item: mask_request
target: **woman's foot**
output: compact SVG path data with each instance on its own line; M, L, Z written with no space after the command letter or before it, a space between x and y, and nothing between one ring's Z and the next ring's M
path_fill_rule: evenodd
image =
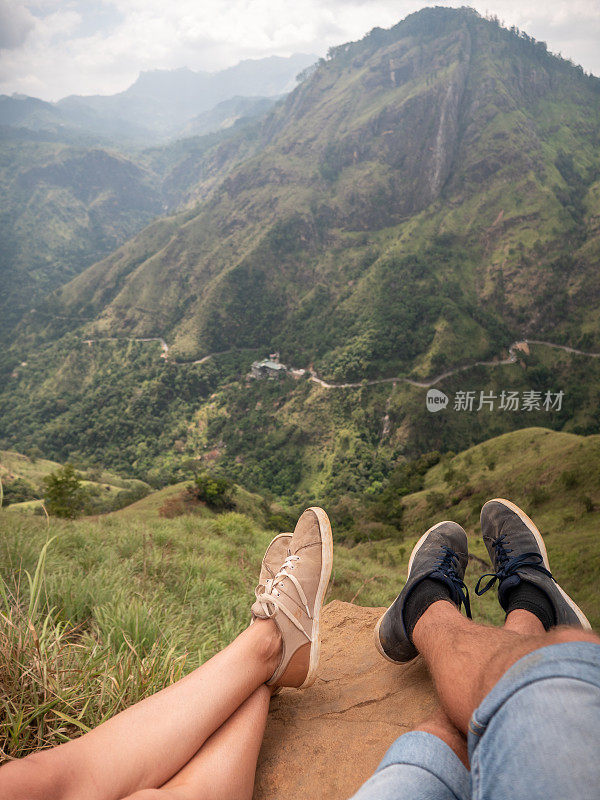
M333 557L333 543L330 523L326 513L320 508L314 507L306 510L299 519L288 545L288 554L273 578L265 582L264 591L257 593L257 600L251 608L254 619L272 619L280 630L283 646L281 660L267 684L276 687L287 686L300 688L309 686L315 681L320 651L320 637L319 632L320 614L332 567Z

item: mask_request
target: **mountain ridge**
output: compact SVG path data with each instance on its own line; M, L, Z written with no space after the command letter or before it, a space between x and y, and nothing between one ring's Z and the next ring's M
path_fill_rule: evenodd
M130 147L154 144L185 135L186 125L195 117L236 96L279 96L293 89L297 75L316 60L316 55L294 54L288 57L272 56L260 59L246 59L231 67L213 72L193 71L187 68L143 71L133 84L123 91L112 95L70 95L53 103L22 95L0 96L0 125L8 126L17 124L26 129L51 132L73 138L92 135L98 143L124 144Z

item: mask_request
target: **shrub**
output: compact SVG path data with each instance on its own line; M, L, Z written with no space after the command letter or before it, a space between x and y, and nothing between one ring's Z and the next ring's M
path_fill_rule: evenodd
M531 489L531 503L535 506L541 505L549 499L549 494L547 490L541 487L535 486Z
M444 494L440 492L436 491L429 491L426 495L426 501L429 508L431 512L435 512L439 511L445 507L446 503L446 498Z
M444 473L443 478L445 483L450 484L453 482L455 475L455 470L451 467Z
M71 464L67 464L44 478L45 495L44 496L46 508L50 515L69 519L73 519L81 514L85 503L85 494L74 468Z
M288 514L288 515L281 513L272 513L268 515L267 522L267 529L282 532L294 529L295 523L294 519Z
M21 478L17 478L4 484L3 504L6 505L37 499L39 495L34 488L27 482Z
M582 498L583 505L586 513L590 513L594 511L595 508L594 503L591 497L585 494Z
M572 489L579 485L580 479L580 473L576 470L565 470L561 475L561 480L563 484L566 489Z
M233 487L231 483L224 477L209 473L208 471L203 471L196 476L193 484L188 487L188 491L198 500L204 502L211 508L218 510L230 509L234 507L232 496Z

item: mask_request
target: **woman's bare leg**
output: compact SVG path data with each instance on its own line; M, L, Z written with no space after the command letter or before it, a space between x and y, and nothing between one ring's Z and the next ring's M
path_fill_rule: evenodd
M127 797L125 800L252 800L257 760L261 745L272 692L265 684L256 690L240 707L203 745L192 759L160 789L143 790Z
M273 620L257 620L226 648L188 676L115 716L84 736L50 750L40 752L6 765L0 769L0 797L9 797L13 800L112 800L117 800L144 788L162 786L188 763L206 741L276 670L281 654L281 637Z

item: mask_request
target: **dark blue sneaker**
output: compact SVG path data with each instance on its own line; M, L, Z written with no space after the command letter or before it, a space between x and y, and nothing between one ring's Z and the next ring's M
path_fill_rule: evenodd
M468 559L468 545L466 533L460 525L451 521L444 521L435 525L425 532L413 549L408 566L408 574L406 584L394 602L380 619L375 628L375 646L383 657L390 661L403 663L412 660L419 653L408 636L403 615L404 607L409 594L420 582L428 578L440 581L449 589L451 601L460 609L463 604L470 619L471 615L468 591L463 581Z
M509 591L524 581L529 582L545 593L552 605L557 625L568 625L591 629L591 625L583 612L558 584L551 573L546 550L541 534L531 519L515 504L505 499L497 498L485 503L481 511L481 527L484 541L491 559L493 572L480 577L475 590L478 596L482 595L498 581L498 600L503 609L507 612ZM484 578L489 578L488 582L481 588Z

